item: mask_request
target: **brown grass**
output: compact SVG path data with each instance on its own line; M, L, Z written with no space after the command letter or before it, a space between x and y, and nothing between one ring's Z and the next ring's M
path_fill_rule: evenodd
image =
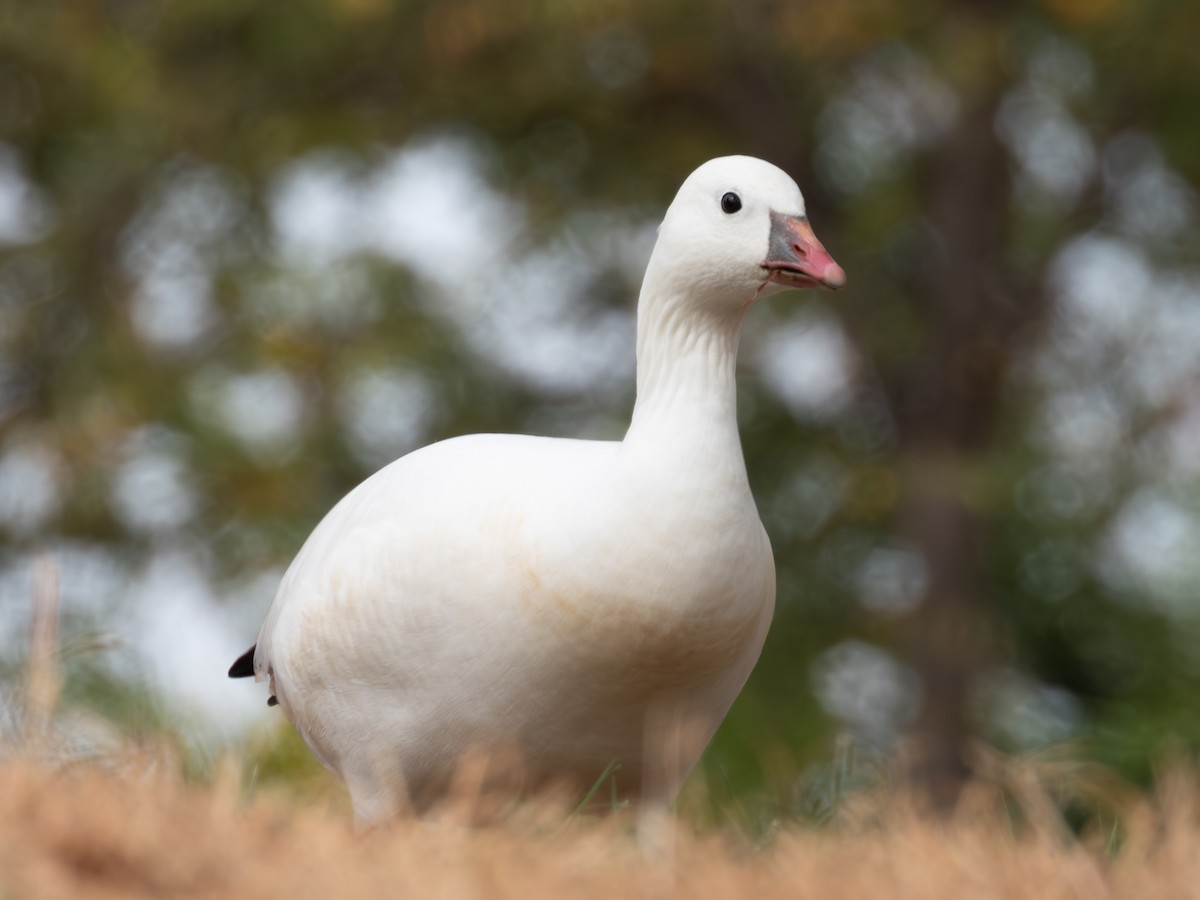
M628 823L553 819L533 808L520 813L506 826L475 831L439 824L402 822L387 830L358 835L344 812L261 793L247 798L233 765L221 766L211 786L188 784L165 756L127 760L122 766L87 764L58 768L12 759L0 764L0 898L281 897L457 897L918 898L1176 898L1200 895L1200 791L1190 774L1167 777L1157 799L1135 798L1123 815L1118 848L1107 834L1079 841L1063 827L1056 813L1034 810L1018 828L983 788L947 823L919 816L901 793L861 796L832 824L819 829L783 825L764 848L753 848L745 838L694 834L670 824L662 846L652 852L641 850Z
M1188 766L1162 777L1154 798L1129 790L1069 752L1015 761L981 749L973 765L981 780L966 793L955 816L939 820L920 813L900 780L883 778L879 786L841 799L833 819L820 828L781 823L756 845L746 833L697 832L677 820L638 830L620 816L600 821L564 815L563 809L532 805L517 808L501 826L472 830L434 822L402 821L385 830L355 833L341 792L329 795L330 779L291 779L289 795L244 783L235 761L220 763L209 785L187 780L171 750L116 749L81 762L58 726L57 595L52 561L41 562L23 688L7 704L22 726L0 737L0 900L35 898L344 898L365 897L464 898L777 898L962 900L966 898L1200 898L1200 784ZM1058 809L1071 804L1086 807L1111 826L1079 838L1066 825Z

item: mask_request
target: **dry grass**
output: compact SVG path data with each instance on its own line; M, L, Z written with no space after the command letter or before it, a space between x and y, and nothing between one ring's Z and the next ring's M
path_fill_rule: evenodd
M1016 761L981 751L974 769L982 776L949 821L919 814L906 790L894 779L841 800L834 818L821 829L782 823L757 847L745 834L697 833L674 821L635 836L628 819L588 820L544 806L521 806L499 827L470 830L446 824L404 821L370 834L355 833L343 800L330 801L320 788L283 795L245 785L235 761L219 764L209 785L186 780L173 752L116 748L82 762L58 713L57 602L53 565L44 561L39 570L25 681L10 704L9 733L0 737L0 900L91 898L522 897L669 898L947 898L1184 898L1200 894L1200 784L1187 766L1161 779L1156 797L1141 796L1065 756ZM1065 801L1105 810L1098 820L1119 824L1080 839L1066 826L1058 810Z
M920 898L1176 898L1200 895L1200 791L1190 775L1168 777L1156 799L1136 798L1123 815L1119 849L1104 835L1080 842L1062 827L1056 813L1034 811L1018 829L982 788L949 823L918 816L901 794L861 797L833 824L816 830L787 825L776 830L767 847L755 849L739 838L690 834L672 825L664 849L642 852L626 822L557 821L528 809L504 827L472 831L447 825L402 822L385 831L357 835L343 812L263 794L246 797L233 765L221 767L211 786L186 783L166 756L148 756L113 765L77 764L60 769L13 759L0 764L0 898L276 897L457 897Z

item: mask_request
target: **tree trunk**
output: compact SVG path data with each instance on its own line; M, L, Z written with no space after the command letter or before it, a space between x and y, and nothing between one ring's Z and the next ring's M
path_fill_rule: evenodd
M926 335L920 361L902 373L892 390L906 484L899 522L901 537L922 557L926 574L925 595L909 624L909 646L924 689L912 773L937 808L952 806L968 773L965 752L970 730L968 718L970 697L986 658L986 611L981 560L984 524L969 495L971 473L978 471L997 417L1010 337L1023 318L1003 285L1004 225L1010 216L1008 158L995 137L993 123L1000 92L997 88L964 112L952 130L926 160L923 207L928 210L933 234L932 260L919 287Z

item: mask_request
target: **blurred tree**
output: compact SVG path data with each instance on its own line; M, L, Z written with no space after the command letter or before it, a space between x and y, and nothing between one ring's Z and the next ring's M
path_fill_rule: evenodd
M742 414L749 469L780 559L780 609L762 664L705 762L715 793L761 791L787 806L840 727L875 751L915 726L917 771L936 799L949 802L966 772L965 743L975 733L1015 750L1070 736L1091 739L1089 752L1139 777L1168 740L1200 741L1189 698L1199 686L1196 455L1199 310L1195 190L1200 164L1194 4L964 1L909 5L585 0L573 4L304 0L284 5L125 1L11 5L0 13L0 524L6 531L3 616L14 622L30 553L51 544L63 558L65 614L169 636L172 616L200 616L218 594L250 635L279 571L320 516L363 475L422 441L478 430L531 430L619 437L631 390L631 309L652 223L685 173L707 157L740 151L769 158L798 177L819 233L851 275L845 300L790 299L757 310L747 334Z

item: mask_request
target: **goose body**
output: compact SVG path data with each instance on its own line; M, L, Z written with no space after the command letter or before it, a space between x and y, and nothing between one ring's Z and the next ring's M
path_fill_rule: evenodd
M504 775L516 791L557 783L583 794L606 772L621 796L668 805L733 701L759 656L774 607L775 575L771 549L749 488L736 423L734 370L742 318L755 299L786 287L840 287L845 276L811 233L798 187L784 172L760 160L729 156L704 164L686 180L664 218L639 299L637 401L625 440L605 442L489 434L451 439L420 449L392 463L355 488L317 526L286 573L252 651L230 671L270 680L273 698L321 760L347 782L358 818L372 823L406 810L422 812L442 798L461 763L473 754L510 753L520 766Z

